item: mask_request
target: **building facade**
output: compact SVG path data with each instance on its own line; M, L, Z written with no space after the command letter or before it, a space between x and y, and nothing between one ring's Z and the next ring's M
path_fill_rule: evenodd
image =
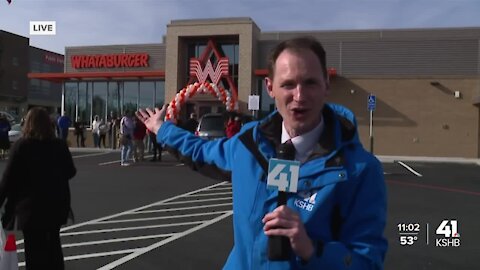
M370 146L370 130L374 139L373 149L376 154L391 155L444 156L475 158L480 157L480 63L479 55L480 28L410 29L383 30L273 32L262 32L251 18L227 18L223 19L172 20L161 43L149 44L73 47L66 47L65 73L30 73L29 78L63 82L63 109L73 119L79 117L90 121L95 114L105 118L112 112L120 116L126 109L135 110L139 108L156 106L174 101L180 118L191 112L204 113L225 111L233 101L231 108L248 114L249 95L258 95L260 100L257 115L262 117L274 109L273 102L265 92L264 79L267 74L266 58L270 49L283 40L297 36L310 35L321 41L326 50L331 92L329 101L346 105L356 114L361 140L368 150ZM368 95L375 95L377 103L373 116L373 128L370 129L370 113L367 109L367 99ZM211 95L193 95L203 89Z
M29 107L36 106L43 106L52 113L56 113L60 111L61 103L61 95L62 83L35 79L30 80L26 77L29 72L63 72L63 55L37 48L29 46L29 38L0 30L0 111L12 112L21 116L25 114Z

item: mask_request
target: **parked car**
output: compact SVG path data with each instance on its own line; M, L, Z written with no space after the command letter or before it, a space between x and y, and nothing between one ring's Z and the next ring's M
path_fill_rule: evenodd
M8 132L9 140L12 143L18 140L22 135L22 128L20 124L15 124L11 126L11 130Z
M214 139L224 137L226 136L225 131L225 119L223 115L219 113L207 113L200 118L198 126L196 132L195 130L195 135L205 139Z

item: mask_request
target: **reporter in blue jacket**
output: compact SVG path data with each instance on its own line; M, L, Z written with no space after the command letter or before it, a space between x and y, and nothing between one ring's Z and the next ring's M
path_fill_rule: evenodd
M199 171L222 180L231 178L233 190L233 202L234 246L223 269L382 269L387 246L383 233L386 221L386 191L381 164L375 157L364 149L359 140L354 116L350 111L339 105L325 103L329 90L325 51L319 42L309 36L282 42L274 48L269 58L266 84L269 95L275 100L277 110L261 121L248 123L235 137L209 141L203 140L167 121L163 121L166 108L141 110L137 114L150 130L157 132L157 141L176 153ZM266 174L268 159L277 157L277 146L290 139L295 147L295 159L301 162L297 193L288 193L287 205L277 207L277 192L266 188ZM268 237L273 235L288 236L292 250L290 259L286 261L269 261L267 255Z

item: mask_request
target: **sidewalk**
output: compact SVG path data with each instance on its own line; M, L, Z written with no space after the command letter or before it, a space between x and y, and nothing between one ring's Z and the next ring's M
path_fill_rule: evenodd
M476 164L480 166L480 159L469 158L453 157L435 157L413 156L397 156L379 155L375 155L379 160L384 163L392 163L396 161L410 161L421 162L444 163L451 163L472 164ZM102 148L98 148L86 147L82 148L74 147L70 147L70 152L120 152L120 149Z
M421 162L444 163L451 163L472 164L476 164L480 166L480 159L469 158L453 157L434 157L412 156L394 156L379 155L375 156L382 162L387 163L392 163L396 161L410 161Z
M120 152L120 150L119 148L115 149L107 148L103 148L85 147L69 147L70 151L73 152L110 152Z

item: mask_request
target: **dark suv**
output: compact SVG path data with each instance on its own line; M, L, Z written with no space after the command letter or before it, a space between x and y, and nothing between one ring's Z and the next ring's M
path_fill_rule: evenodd
M214 139L224 137L226 136L225 131L225 119L223 115L219 113L207 113L201 117L197 128L195 134L200 137L206 139Z

